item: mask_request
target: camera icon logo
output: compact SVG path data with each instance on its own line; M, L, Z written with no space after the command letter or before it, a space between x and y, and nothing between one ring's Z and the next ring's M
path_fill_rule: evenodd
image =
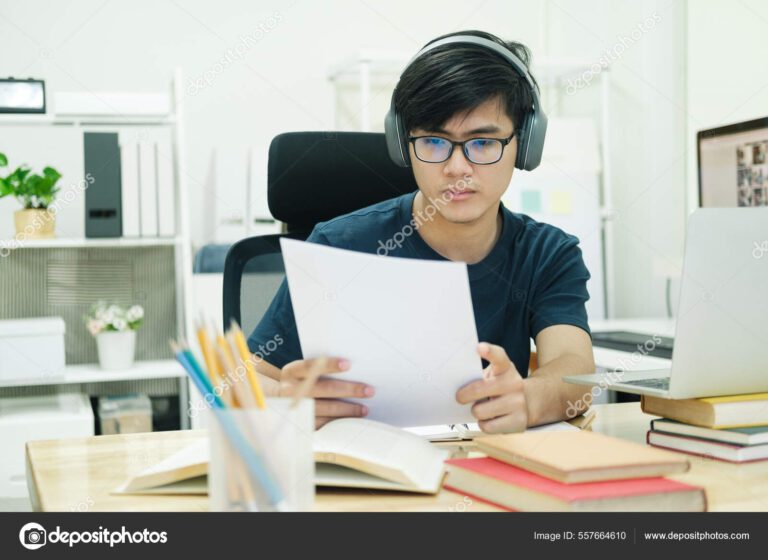
M40 548L47 543L47 532L40 524L32 522L24 525L19 532L19 538L22 546L30 550L35 550Z

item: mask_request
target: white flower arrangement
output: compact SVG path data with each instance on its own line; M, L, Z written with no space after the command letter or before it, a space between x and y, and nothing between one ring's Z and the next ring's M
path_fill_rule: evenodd
M91 307L89 314L84 317L87 328L92 335L95 336L102 332L121 332L131 330L138 330L143 322L144 314L144 309L139 305L133 305L127 309L115 304L108 304L102 301L99 301Z

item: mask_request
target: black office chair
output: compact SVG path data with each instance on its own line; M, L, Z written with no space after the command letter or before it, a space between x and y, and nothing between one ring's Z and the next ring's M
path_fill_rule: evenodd
M286 224L287 233L252 237L241 240L232 246L226 256L223 283L223 320L226 329L232 319L236 320L246 334L250 334L261 319L285 276L279 240L283 237L305 240L316 224L370 205L414 191L417 187L411 169L396 167L389 158L383 134L348 132L300 132L277 135L270 145L268 163L268 204L273 217Z

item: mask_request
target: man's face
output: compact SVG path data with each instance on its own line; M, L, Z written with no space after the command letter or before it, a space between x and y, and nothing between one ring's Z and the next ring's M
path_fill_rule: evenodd
M410 157L416 181L425 199L425 205L433 204L441 217L452 223L472 223L490 212L496 212L497 205L509 184L513 172L517 149L517 136L504 149L502 159L493 164L479 165L468 161L459 146L455 146L449 159L441 163L426 163L416 158L413 143L409 143ZM510 136L515 128L501 103L497 97L488 100L467 113L455 115L437 130L414 129L409 132L413 136L438 136L455 141L462 141L474 138L489 138L504 139Z

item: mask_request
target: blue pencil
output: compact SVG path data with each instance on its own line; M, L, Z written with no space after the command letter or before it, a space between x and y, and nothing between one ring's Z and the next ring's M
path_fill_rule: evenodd
M231 416L227 415L223 401L213 392L212 386L195 359L191 352L184 350L173 344L175 354L177 359L188 373L195 385L204 397L211 395L213 412L230 441L244 460L249 469L259 482L261 486L267 493L270 502L278 511L284 507L282 493L273 476L266 469L262 460L243 436Z

